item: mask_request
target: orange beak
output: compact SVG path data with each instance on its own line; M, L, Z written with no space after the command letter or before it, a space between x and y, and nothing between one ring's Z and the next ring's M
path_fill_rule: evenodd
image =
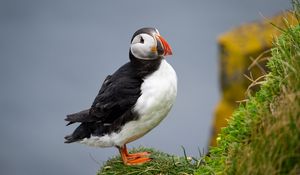
M162 43L164 50L163 56L164 54L164 56L171 55L172 55L172 50L170 46L167 42L162 36L158 35L157 34L157 39Z

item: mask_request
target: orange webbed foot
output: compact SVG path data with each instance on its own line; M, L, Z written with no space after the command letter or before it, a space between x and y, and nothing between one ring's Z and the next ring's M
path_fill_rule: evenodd
M125 165L140 165L148 162L152 160L152 158L149 158L150 154L150 152L145 152L133 153L129 154L127 150L126 145L122 146L124 147L118 147L122 160Z
M130 165L141 165L148 162L152 160L152 158L145 157L142 157L138 158L129 160L125 163L123 164Z
M138 153L132 153L125 155L128 157L126 158L133 159L144 157L149 157L150 156L150 152L140 152Z

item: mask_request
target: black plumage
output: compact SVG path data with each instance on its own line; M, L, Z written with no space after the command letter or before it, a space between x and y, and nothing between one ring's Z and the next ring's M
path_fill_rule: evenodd
M78 122L81 123L77 129L71 134L65 137L67 143L75 142L84 138L89 138L91 135L100 136L113 132L117 132L126 122L138 119L138 115L132 110L137 100L141 94L141 90L140 88L144 78L157 70L161 62L161 58L154 60L143 60L135 58L130 51L130 61L121 67L112 75L107 76L102 85L90 109L84 110L74 114L67 115L66 121L69 121L68 125Z

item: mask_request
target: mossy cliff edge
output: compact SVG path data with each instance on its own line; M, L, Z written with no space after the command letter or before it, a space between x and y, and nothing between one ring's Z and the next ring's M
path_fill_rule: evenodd
M232 117L229 121L227 127L223 128L218 138L218 146L210 149L210 155L205 157L206 162L204 166L200 167L195 174L286 174L295 174L300 173L300 26L284 30L282 36L276 41L275 46L271 51L272 56L267 65L271 72L265 76L265 80L260 82L262 88L253 96L252 96L234 112Z

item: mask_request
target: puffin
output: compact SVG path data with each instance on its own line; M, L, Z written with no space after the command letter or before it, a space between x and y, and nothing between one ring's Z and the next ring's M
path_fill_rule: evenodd
M116 147L119 151L122 160L125 165L139 165L151 161L150 152L142 152L131 154L127 151L126 143L127 144L145 135L160 123L167 115L171 109L175 101L177 94L177 77L176 73L170 64L165 59L166 56L172 55L172 50L169 44L160 34L156 28L146 27L138 30L133 34L130 45L129 54L129 61L118 69L113 74L106 77L101 87L90 108L79 112L67 115L65 119L68 122L67 126L76 123L79 125L72 134L65 136L65 143L71 143L75 142L94 147Z

